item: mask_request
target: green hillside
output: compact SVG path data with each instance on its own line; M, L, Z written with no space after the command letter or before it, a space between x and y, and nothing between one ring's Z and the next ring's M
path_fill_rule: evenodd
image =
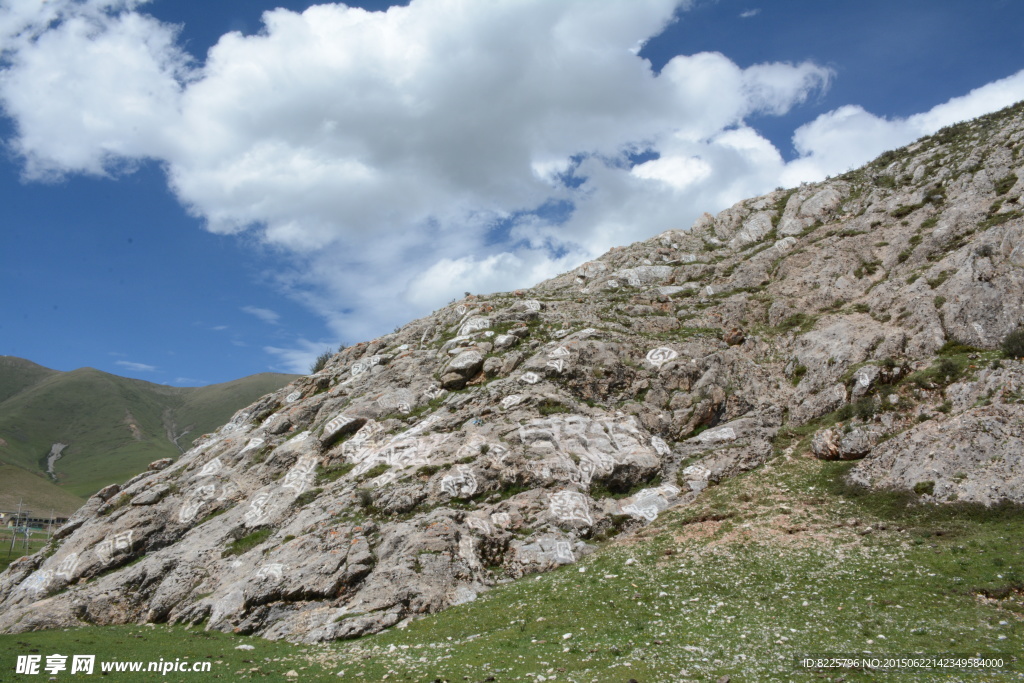
M126 480L158 458L175 457L192 446L192 441L203 433L212 431L228 420L235 411L294 379L292 375L264 373L222 384L196 388L170 387L113 375L89 368L59 373L17 358L5 357L0 367L0 416L0 462L14 465L30 472L46 474L52 444L68 444L52 468L58 485L73 496L85 497L108 484ZM8 486L0 483L0 494Z
M17 357L9 356L0 356L0 402L4 401L17 393L58 372Z
M35 515L46 516L52 512L55 516L67 517L84 503L84 499L74 495L54 483L41 473L34 473L12 465L0 465L0 510L18 510L19 503L23 502L26 509Z

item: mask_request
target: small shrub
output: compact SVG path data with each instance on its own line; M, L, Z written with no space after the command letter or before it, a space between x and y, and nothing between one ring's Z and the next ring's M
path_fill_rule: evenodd
M926 280L930 287L930 288L934 289L940 286L948 279L951 274L951 271L943 270L937 276L933 278L929 278Z
M1024 357L1024 326L1019 326L1017 329L1006 335L1001 344L1001 349L1004 355L1008 358L1019 358Z
M938 222L938 217L933 216L926 219L921 223L921 227L925 229L929 229L936 226ZM919 242L920 240L919 236L914 236L917 237Z
M199 526L210 520L223 514L229 510L231 506L229 506L214 511L208 514L201 519L195 526Z
M922 204L905 205L901 205L891 212L891 215L896 218L904 218L923 206L925 204L921 203Z
M128 505L131 501L132 497L122 493L113 501L108 503L106 507L101 511L101 516L109 515L118 510Z
M792 375L791 379L793 386L797 386L801 380L806 374L808 370L807 366L800 364L795 367Z
M421 477L424 476L429 477L446 468L446 466L442 465L423 465L416 471L416 475Z
M355 467L355 463L343 463L343 464L323 470L317 475L317 483L320 484L327 483L335 481L349 472Z
M978 247L975 251L975 255L979 257L991 257L994 253L994 247L990 244L986 244Z
M946 298L943 296L936 296L934 299L934 305L936 309L940 309L946 302Z
M869 397L865 397L853 403L846 404L833 413L838 421L844 421L852 418L857 417L864 421L870 420L877 411L877 407L873 398Z
M390 465L383 463L379 463L365 472L362 478L365 479L372 479L381 475L390 469Z
M876 412L877 408L875 400L872 398L862 398L853 404L854 412L855 415L862 420L866 421L872 418Z
M963 355L956 358L940 357L931 367L910 374L907 379L920 388L931 388L935 386L946 386L956 381L964 374L969 362Z
M966 344L954 339L950 339L944 343L937 352L937 356L951 356L975 353L981 353L986 350Z
M1018 179L1015 174L1012 173L996 181L995 186L996 195L1005 195L1016 183Z
M293 506L301 508L307 505L318 497L322 492L322 488L314 488L299 495L293 503Z
M934 491L935 482L930 480L916 483L913 489L918 495L931 495Z
M567 413L571 412L571 408L564 404L554 400L549 399L545 399L537 403L537 407L540 414L545 416L558 413Z
M1024 212L1017 210L993 215L991 217L984 220L979 223L979 227L986 229L992 227L997 226L1012 220L1024 217Z
M808 331L813 325L815 321L814 317L805 313L798 313L788 317L779 324L778 329L782 333L798 329L802 332Z
M333 354L328 348L319 355L310 367L310 371L309 374L315 374L324 368L329 360L332 358Z

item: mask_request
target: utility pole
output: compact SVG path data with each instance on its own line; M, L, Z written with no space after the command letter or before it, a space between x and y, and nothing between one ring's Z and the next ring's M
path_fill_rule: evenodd
M8 559L10 558L10 555L14 548L16 542L17 526L20 521L23 499L21 499L19 503L18 513L16 518L14 527L12 529L12 542L7 555Z

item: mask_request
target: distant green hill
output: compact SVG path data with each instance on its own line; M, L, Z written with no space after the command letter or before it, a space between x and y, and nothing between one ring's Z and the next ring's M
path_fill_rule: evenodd
M0 403L12 396L46 378L60 373L58 371L52 370L20 358L9 356L0 356Z
M44 517L52 514L58 517L67 517L76 510L85 502L84 498L76 496L55 484L44 474L37 472L31 472L16 466L3 464L0 468L0 510L7 511L17 510L20 502L24 504L24 508L34 516Z
M193 440L225 423L236 411L293 380L297 376L271 373L257 374L227 383L195 388L172 387L121 377L86 367L69 372L54 371L19 358L1 356L0 361L0 461L41 475L48 472L48 457L54 444L67 444L55 462L50 479L73 496L86 497L107 484L121 482L143 470L152 460L176 456L191 447ZM9 488L5 480L0 480L0 496Z

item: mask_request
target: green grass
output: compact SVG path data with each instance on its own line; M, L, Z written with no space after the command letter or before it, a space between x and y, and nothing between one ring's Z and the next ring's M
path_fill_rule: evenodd
M545 416L560 413L568 413L572 412L572 407L563 403L549 399L544 399L536 404L539 413Z
M966 372L970 364L970 360L965 356L950 356L939 358L928 368L911 373L904 380L922 388L932 388L938 386L947 386L959 380Z
M332 467L319 470L317 476L317 485L332 482L349 473L355 467L355 463L343 463Z
M74 495L54 483L40 473L32 472L16 466L0 464L0 510L16 510L20 502L35 515L49 516L52 510L54 515L66 517L83 505L86 499Z
M20 681L49 680L48 674L28 675L14 674L17 655L38 654L44 656L56 653L67 655L94 654L97 662L93 675L59 673L56 680L108 680L100 671L100 662L151 661L182 659L191 662L211 662L209 673L110 673L109 680L125 681L163 681L242 680L285 681L287 671L294 670L302 676L296 680L340 681L327 669L307 656L317 648L302 647L281 641L273 642L257 638L164 625L90 627L0 636L0 664L4 680ZM254 650L237 650L238 645L252 645Z
M231 542L222 552L223 557L243 554L263 543L266 540L272 535L273 529L265 528L253 532Z
M980 228L986 229L1003 224L1010 221L1024 217L1024 212L1017 210L994 215L982 221L978 224Z
M1018 179L1016 175L1012 173L1003 177L996 181L995 186L995 191L997 195L1005 195L1016 183Z
M313 488L313 489L306 491L301 494L293 501L292 506L296 508L302 508L315 500L322 492L322 488Z
M943 270L933 278L927 278L926 280L930 287L930 288L934 289L942 285L950 276L952 272L948 270Z
M791 331L797 331L804 333L810 330L814 325L817 319L816 316L804 313L798 313L788 317L781 322L774 330L778 333L785 333Z
M389 470L391 466L384 463L379 463L372 467L362 475L361 480L367 480L375 478L383 474Z
M25 547L24 536L18 535L12 548L12 537L9 530L5 529L0 535L0 571L6 569L10 563L20 557L32 554L43 548L46 544L46 536L44 532L34 532L29 540L27 553Z
M0 403L33 385L59 372L44 367L27 360L11 356L0 356Z
M808 371L808 369L805 365L799 364L793 369L793 373L791 378L791 382L793 386L797 386L802 379Z

